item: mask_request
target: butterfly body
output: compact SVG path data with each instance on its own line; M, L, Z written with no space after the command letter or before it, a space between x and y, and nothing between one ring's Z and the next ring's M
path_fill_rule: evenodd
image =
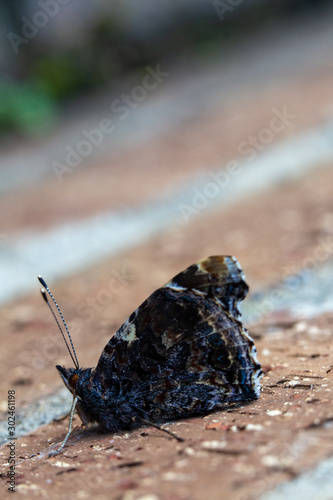
M92 369L66 369L60 366L56 366L68 388L78 399L78 412L84 424L96 421L106 432L133 428L144 420L157 423L206 413L223 408L230 402L249 401L259 398L261 369L256 357L256 350L253 341L241 323L238 304L245 296L248 290L242 270L234 257L217 256L207 258L188 268L156 291L130 316L106 345L96 367Z

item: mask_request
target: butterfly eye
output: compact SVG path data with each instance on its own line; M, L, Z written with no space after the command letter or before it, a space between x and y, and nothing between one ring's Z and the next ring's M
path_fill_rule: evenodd
M79 376L78 374L74 374L69 378L68 383L69 384L71 388L75 390L76 388L77 382L79 378Z

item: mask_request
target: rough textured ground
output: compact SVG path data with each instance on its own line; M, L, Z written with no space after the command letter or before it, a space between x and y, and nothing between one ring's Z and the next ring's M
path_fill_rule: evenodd
M86 431L76 428L65 451L61 455L48 459L48 450L62 439L67 429L67 423L53 423L16 442L19 461L16 490L21 494L40 498L49 497L52 490L52 498L72 498L75 490L77 498L112 498L117 499L140 498L149 493L165 499L203 499L208 490L210 499L226 498L255 498L279 482L292 478L333 453L331 393L333 388L332 369L333 362L332 333L333 315L328 315L312 322L299 321L288 327L277 326L274 332L256 339L265 374L261 399L243 407L213 414L207 417L182 421L166 426L184 439L185 443L178 443L156 429L148 428L124 434L102 435L95 431Z

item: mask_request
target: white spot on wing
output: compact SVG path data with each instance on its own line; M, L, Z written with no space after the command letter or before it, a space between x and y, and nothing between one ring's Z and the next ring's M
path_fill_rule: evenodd
M134 324L130 323L126 325L124 323L124 328L120 335L119 336L120 339L129 343L130 344L137 339L136 332L136 328Z
M164 286L176 291L184 291L188 290L188 288L178 285L176 282L172 281L169 282L164 285Z

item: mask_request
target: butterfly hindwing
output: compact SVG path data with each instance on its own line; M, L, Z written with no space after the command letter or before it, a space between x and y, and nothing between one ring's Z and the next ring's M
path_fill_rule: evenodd
M248 290L243 273L236 259L232 257L215 256L204 259L181 272L165 285L154 292L129 318L111 339L103 351L96 369L95 377L104 387L119 386L119 393L141 394L148 417L156 419L157 412L162 419L176 417L184 413L197 413L216 408L225 402L254 399L259 396L261 371L256 355L254 343L241 323L238 302L244 298Z

